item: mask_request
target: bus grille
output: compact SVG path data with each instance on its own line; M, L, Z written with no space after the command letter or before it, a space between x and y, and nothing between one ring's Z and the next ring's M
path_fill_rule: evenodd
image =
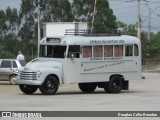
M28 72L24 71L26 72L22 71L20 73L20 79L27 80L37 80L37 73L35 72Z

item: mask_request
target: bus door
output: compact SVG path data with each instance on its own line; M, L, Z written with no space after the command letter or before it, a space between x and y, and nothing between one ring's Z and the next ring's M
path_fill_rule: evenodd
M65 76L66 76L65 82L68 83L75 83L77 82L80 75L80 45L69 45L66 64L66 69L65 73L66 72Z

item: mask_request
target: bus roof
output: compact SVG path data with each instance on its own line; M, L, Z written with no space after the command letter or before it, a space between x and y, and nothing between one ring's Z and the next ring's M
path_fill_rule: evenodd
M46 37L41 40L40 44L55 45L118 45L131 44L135 44L139 45L140 44L140 40L138 38L131 36L126 35L122 35L120 36L50 36Z

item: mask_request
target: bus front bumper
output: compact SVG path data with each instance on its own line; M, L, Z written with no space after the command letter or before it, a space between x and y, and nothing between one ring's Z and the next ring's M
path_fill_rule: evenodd
M31 85L42 85L42 82L38 80L26 80L18 79L14 82L17 84Z

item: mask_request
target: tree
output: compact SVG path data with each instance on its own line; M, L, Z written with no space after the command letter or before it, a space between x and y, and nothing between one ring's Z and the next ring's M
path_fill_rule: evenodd
M120 27L123 28L122 34L136 36L137 32L134 25L126 25L126 24L116 20L116 18L109 6L108 0L97 0L96 11L97 12L93 13L94 9L94 0L73 0L73 3L71 3L71 0L40 0L41 12L41 24L44 22L74 22L72 21L81 22L89 22L89 29L92 25L92 18L95 14L94 28L102 31L99 32L104 32L108 29L116 29ZM37 12L38 0L22 0L21 5L20 11L17 11L17 9L12 9L9 7L5 10L0 10L0 57L7 58L14 58L15 54L18 50L22 50L29 61L31 58L32 50L37 51L37 45L35 44L37 41L37 17L38 19ZM151 57L159 57L160 51L160 47L158 46L160 43L160 32L155 34L151 33L151 41L147 41L147 33L143 31L141 33L142 50L145 58ZM37 56L35 51L33 55ZM18 32L18 37L17 35Z
M42 17L41 17L43 22L69 22L73 21L73 17L72 13L71 6L70 2L67 0L42 0L41 2L42 10L41 8L41 13Z
M20 30L18 34L18 35L22 40L25 45L25 53L28 57L29 54L31 57L32 50L31 50L32 48L36 51L36 49L37 45L33 43L38 43L37 40L37 30L38 24L37 26L38 11L38 7L37 9L38 4L38 0L22 0L22 4L21 5L19 19L20 17ZM40 0L41 12L41 17L40 15L41 22L41 26L43 22L69 22L73 21L71 6L68 0ZM27 48L31 48L28 51L27 50L26 52ZM35 53L34 51L34 53L36 57L36 52ZM33 47L34 45L34 49Z
M5 22L6 22L6 15L4 10L0 10L0 36L3 36L6 32L7 26Z
M160 36L160 32L157 33L157 34L152 37L151 38L150 45L149 43L150 47L150 55L152 58L155 57L159 57L160 58L159 54L160 56L160 38L159 40Z
M94 14L94 10L94 0L72 0L74 1L73 4L73 11L75 18L76 21L85 21L89 22L89 26L91 29L92 23L92 19L93 15L95 15L94 25L94 29L99 30L102 32L107 30L108 29L116 29L116 17L117 16L113 15L113 11L114 10L110 9L109 5L108 0L97 0L96 11Z
M0 10L0 32L1 30L0 35L0 57L3 58L14 58L15 56L16 50L17 52L16 46L17 34L18 24L17 26L18 13L16 8L12 9L9 7L5 10Z
M135 25L128 25L127 27L126 34L129 35L133 36L137 36L137 30L135 29Z
M15 37L17 35L18 23L18 13L16 8L12 9L9 7L6 9L6 18L5 16L6 20L5 18L5 23L7 27L7 34L10 35L8 34L13 34Z

